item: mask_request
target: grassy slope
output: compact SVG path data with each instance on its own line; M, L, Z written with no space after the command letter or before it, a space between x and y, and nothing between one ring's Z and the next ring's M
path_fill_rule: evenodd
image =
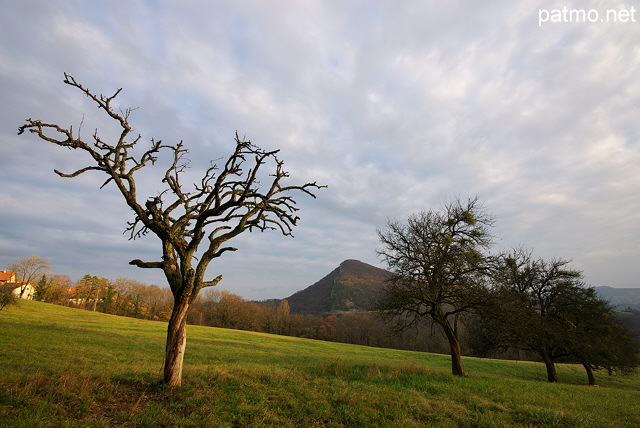
M464 362L469 378L455 378L449 374L449 361L447 356L371 348L254 333L194 326L189 327L183 387L172 391L157 383L162 371L165 324L100 314L34 302L22 302L21 306L0 311L0 426L292 426L533 426L640 426L640 375L624 378L599 374L600 388L586 387L582 369L566 366L559 366L560 384L545 383L544 367L539 364L465 358Z

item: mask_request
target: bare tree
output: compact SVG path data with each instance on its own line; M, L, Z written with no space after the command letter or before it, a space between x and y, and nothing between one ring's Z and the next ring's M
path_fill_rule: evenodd
M68 290L72 283L71 279L66 275L54 275L56 274L47 276L47 284L49 288L46 295L46 301L51 303L68 305L69 301L69 294Z
M130 135L132 131L129 120L132 109L116 111L113 104L121 88L111 96L96 95L65 72L64 83L80 90L112 119L118 124L121 133L115 142L107 142L95 131L90 142L86 141L69 129L29 118L19 129L18 134L29 131L45 141L59 146L83 151L90 156L90 164L69 174L54 170L60 177L73 178L90 171L99 171L108 176L101 188L112 182L117 187L134 214L134 220L127 225L131 240L151 232L161 240L163 257L158 261L131 260L130 264L143 268L154 268L163 270L173 295L174 304L168 327L164 372L164 383L173 386L181 385L183 359L186 343L186 323L189 307L203 287L216 285L223 277L205 280L206 271L210 262L228 251L237 251L234 247L222 245L227 241L248 230L279 230L283 235L291 236L298 219L296 203L291 194L296 190L314 197L313 190L321 188L316 182L299 185L283 184L289 176L278 156L278 150L266 151L235 134L235 150L221 166L212 163L199 182L187 187L180 180L188 166L187 151L182 142L170 145L151 139L149 147L140 150L141 135ZM158 194L145 198L139 195L136 186L136 173L157 160L160 152L169 152L170 164L161 180L165 187ZM267 163L272 163L273 170L269 173L263 172Z
M29 284L36 284L36 281L40 279L43 275L47 273L51 267L49 258L44 258L33 255L26 257L21 257L15 262L8 266L8 270L16 272L16 278L20 286L20 298L22 298Z
M461 314L475 307L484 295L484 273L487 257L484 252L490 245L492 241L489 229L493 222L492 217L486 214L476 198L472 198L464 202L457 200L446 205L443 210L423 212L409 217L406 225L396 221L389 221L386 230L379 230L378 235L384 247L378 252L395 275L388 281L374 308L384 316L395 318L402 329L418 325L425 319L431 319L441 328L449 343L453 374L463 376L464 372L461 360L461 352L458 328Z

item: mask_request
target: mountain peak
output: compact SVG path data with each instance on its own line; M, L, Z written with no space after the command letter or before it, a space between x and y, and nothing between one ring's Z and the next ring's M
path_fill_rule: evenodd
M366 310L371 299L377 294L390 273L384 270L354 259L349 259L344 261L336 268L324 277L309 287L295 293L287 298L292 313L307 314L318 314L356 310Z

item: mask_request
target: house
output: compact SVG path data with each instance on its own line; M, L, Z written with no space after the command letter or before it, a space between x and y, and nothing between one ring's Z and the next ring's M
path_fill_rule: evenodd
M75 304L78 305L84 304L87 300L86 296L81 298L80 299L77 287L68 287L67 290L67 297L69 301L70 302Z
M23 299L32 300L35 293L35 289L32 284L29 283L25 285L21 284L16 281L16 272L12 271L2 270L0 273L0 287L4 290L11 290L11 292L16 298L20 298L21 294Z
M0 272L0 284L3 284L9 282L9 283L13 283L17 282L16 279L16 272L14 271L3 270L1 271Z
M29 283L24 285L17 283L12 283L16 286L12 292L16 298L20 298L21 293L22 295L22 299L33 300L35 292L35 288ZM11 283L6 283L9 284Z

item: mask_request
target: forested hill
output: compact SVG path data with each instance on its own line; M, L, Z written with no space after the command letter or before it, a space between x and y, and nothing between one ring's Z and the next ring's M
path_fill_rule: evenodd
M606 286L594 287L599 296L608 300L609 300L616 310L624 310L630 308L634 310L640 310L640 288L616 288Z
M310 314L317 315L354 310L366 310L370 301L380 290L383 283L390 275L389 271L355 260L345 260L336 268L314 284L302 290L295 293L287 298L291 313L298 314ZM615 288L603 286L595 288L599 296L610 301L617 311L629 308L640 311L640 288Z
M319 281L303 290L297 292L287 298L291 313L302 314L313 314L318 315L326 313L367 309L369 302L379 291L383 283L391 275L387 271L356 260L346 260L335 269Z

